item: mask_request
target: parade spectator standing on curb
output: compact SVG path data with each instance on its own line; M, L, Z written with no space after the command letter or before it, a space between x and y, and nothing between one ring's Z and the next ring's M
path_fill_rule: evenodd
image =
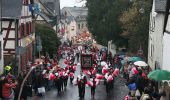
M5 100L14 100L14 93L13 88L15 88L17 84L18 83L12 83L12 80L10 79L5 78L2 85L2 95L4 99Z
M141 95L143 91L145 86L144 87L145 80L142 76L142 71L139 71L136 81L136 84L137 88L140 92Z

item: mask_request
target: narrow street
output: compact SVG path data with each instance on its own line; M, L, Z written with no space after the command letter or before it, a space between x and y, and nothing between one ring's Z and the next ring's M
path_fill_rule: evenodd
M128 90L126 86L125 88L125 83L123 79L121 78L116 77L115 80L114 89L107 97L105 86L103 82L101 81L99 85L97 86L96 91L95 98L93 99L91 97L91 91L90 87L86 87L85 100L122 100L124 99L124 96L128 94ZM74 85L71 85L68 79L68 85L66 90L64 91L59 95L57 94L57 90L58 89L54 88L51 90L47 92L46 93L45 95L41 97L35 96L32 97L27 100L57 100L55 99L60 100L79 100L78 93L78 87ZM77 67L76 76L79 75L80 70L80 66ZM61 67L65 67L65 64L63 63L63 59L61 59L60 62Z

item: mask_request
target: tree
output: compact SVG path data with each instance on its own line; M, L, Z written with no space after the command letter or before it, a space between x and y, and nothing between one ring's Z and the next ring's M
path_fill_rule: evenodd
M42 42L42 51L44 55L47 51L49 54L51 58L53 54L56 54L57 50L57 49L61 43L60 42L59 37L58 39L57 35L54 30L50 27L46 25L38 24L37 23L35 28L36 30L36 35L40 35Z
M148 44L149 28L149 18L151 7L151 0L144 0L142 1L136 0L134 1L133 1L131 6L125 11L121 14L119 19L122 26L123 32L122 31L121 36L128 39L128 44L130 53L131 52L136 53L140 46L143 48L145 56L147 56L148 48Z
M86 6L88 7L88 15L87 19L88 27L89 30L100 44L106 45L108 40L113 40L114 43L118 46L125 44L125 39L120 36L121 30L122 32L121 27L119 21L119 16L123 10L124 11L129 5L129 2L126 0L87 0Z

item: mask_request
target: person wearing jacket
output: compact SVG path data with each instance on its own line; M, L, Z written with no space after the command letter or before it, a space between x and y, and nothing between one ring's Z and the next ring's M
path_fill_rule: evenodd
M96 86L96 81L94 76L92 80L93 85L91 87L91 97L94 98Z
M145 84L144 85L145 81L145 80L142 76L142 71L139 71L138 76L137 74L136 85L137 88L140 92L141 95L144 90Z
M70 77L70 83L73 84L74 74L75 73L71 72L69 73Z
M78 85L79 95L80 99L84 99L85 93L85 84L87 83L87 79L85 75L84 76L82 71L78 77L77 76L77 81Z
M5 100L13 100L14 98L14 91L12 89L16 87L17 83L12 83L12 80L5 78L2 85L2 95L4 99Z

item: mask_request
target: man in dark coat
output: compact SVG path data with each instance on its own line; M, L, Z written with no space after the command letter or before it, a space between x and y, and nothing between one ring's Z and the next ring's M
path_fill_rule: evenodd
M136 84L137 88L140 92L141 95L144 90L145 84L145 80L142 76L142 71L140 69L136 80Z
M61 78L57 76L55 80L55 85L58 91L58 94L62 93L61 92L61 87L62 83L60 79Z
M94 98L96 86L96 81L94 76L92 80L93 85L91 87L91 97Z
M79 91L79 95L80 99L84 99L85 93L85 85L87 81L86 76L82 74L84 73L81 72L77 79L78 87Z

